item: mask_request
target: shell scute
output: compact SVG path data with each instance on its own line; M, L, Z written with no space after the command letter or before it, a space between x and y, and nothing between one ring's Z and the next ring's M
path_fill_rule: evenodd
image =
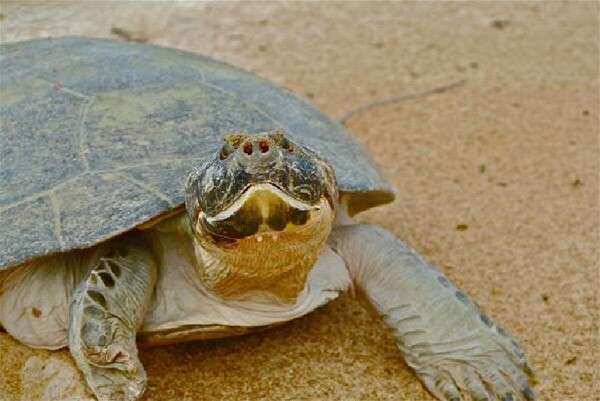
M341 192L349 194L351 213L393 200L393 191L361 147L345 131L343 127L288 91L254 75L206 57L167 48L99 39L78 38L36 40L1 45L0 122L0 271L36 257L91 246L129 230L159 215L181 207L184 200L184 185L188 173L209 157L217 157L227 132L258 132L282 128L293 141L308 147L333 165Z

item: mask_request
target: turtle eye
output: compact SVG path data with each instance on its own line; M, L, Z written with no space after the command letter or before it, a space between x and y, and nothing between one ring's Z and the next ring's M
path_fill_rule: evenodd
M222 148L219 156L220 160L225 160L234 150L233 146L230 144L229 143L225 143Z
M284 137L281 141L281 147L286 150L290 151L288 152L293 152L293 146L290 141L286 138Z

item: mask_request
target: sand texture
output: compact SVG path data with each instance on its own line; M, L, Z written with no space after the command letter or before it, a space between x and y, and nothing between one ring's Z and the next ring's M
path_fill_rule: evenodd
M352 133L369 151L399 192L395 203L360 215L360 220L379 223L415 247L521 340L540 381L536 387L543 400L578 401L600 400L598 321L599 176L598 115L599 6L597 2L477 3L201 3L181 2L152 4L94 2L78 3L3 3L1 9L1 42L49 36L82 35L143 41L202 53L256 72L310 100L332 118L343 119ZM141 353L149 376L149 388L143 401L287 400L433 400L404 363L385 325L348 295L308 316L272 330L242 337L154 349ZM52 358L52 367L70 359L66 351L54 353L29 350L2 333L0 337L0 401L18 401L27 389L20 375L29 357Z

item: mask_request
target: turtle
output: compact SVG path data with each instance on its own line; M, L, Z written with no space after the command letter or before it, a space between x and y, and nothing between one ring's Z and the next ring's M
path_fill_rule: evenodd
M355 289L387 323L405 360L432 395L443 401L478 400L533 400L532 371L519 343L441 272L391 232L379 226L355 222L356 213L393 201L396 193L368 155L343 127L291 92L253 74L204 56L160 46L81 37L64 37L3 44L1 48L0 221L0 328L29 347L56 350L67 346L89 389L99 401L133 401L141 398L148 379L139 357L139 348L243 334L277 325L308 314L349 289Z

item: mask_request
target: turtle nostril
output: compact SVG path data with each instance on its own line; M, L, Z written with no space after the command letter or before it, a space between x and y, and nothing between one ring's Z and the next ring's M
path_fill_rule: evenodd
M265 153L269 151L269 144L265 141L260 141L259 144L259 148L262 153Z
M253 148L252 143L248 142L244 144L243 149L244 153L251 155L253 152Z

